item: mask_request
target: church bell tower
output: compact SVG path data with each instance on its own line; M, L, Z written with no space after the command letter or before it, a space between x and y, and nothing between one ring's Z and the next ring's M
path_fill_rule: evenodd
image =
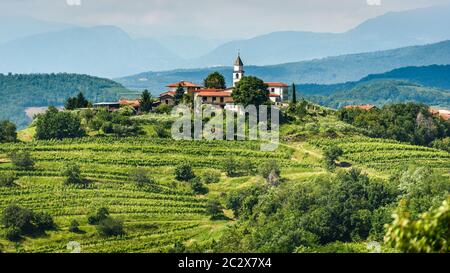
M236 60L234 65L233 80L233 87L236 87L236 85L241 79L244 75L245 71L244 70L244 65L240 57L240 54L238 54L238 56Z

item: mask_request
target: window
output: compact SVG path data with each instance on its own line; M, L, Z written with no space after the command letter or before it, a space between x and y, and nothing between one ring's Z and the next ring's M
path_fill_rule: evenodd
M236 73L236 79L239 79L239 75L240 74Z
M202 101L204 102L207 102L207 97L202 97Z
M169 100L166 99L165 102L165 104L169 105L167 104L169 104Z
M271 88L271 92L274 93L275 92L275 88Z
M216 102L217 97L216 99L216 97L212 97L212 102Z
M221 97L220 100L221 103L224 103L224 97Z

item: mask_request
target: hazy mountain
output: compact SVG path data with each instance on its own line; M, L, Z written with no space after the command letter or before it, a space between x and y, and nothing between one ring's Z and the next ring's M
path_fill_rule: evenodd
M316 60L268 66L245 66L246 74L257 76L267 81L280 81L288 83L330 84L341 83L352 81L357 81L371 74L385 73L394 69L411 66L427 66L437 64L443 65L450 64L450 41L446 41L439 43L421 46L408 47L391 50L368 53L356 54L332 57ZM165 90L165 85L169 83L184 80L200 83L210 73L214 71L218 71L226 77L229 86L232 80L232 67L214 67L216 68L193 69L177 70L161 72L149 72L118 79L119 82L130 88L142 89L147 88L155 94ZM229 64L233 62L234 58L229 60ZM441 77L442 73L436 75L436 77ZM244 57L244 64L246 60Z
M0 72L6 73L10 72L19 73L37 73L64 72L97 75L108 77L120 76L124 73L136 73L147 70L167 69L175 63L181 62L180 58L162 46L156 41L151 39L139 40L132 40L128 34L116 27L110 26L99 26L101 27L85 28L77 27L54 32L45 33L14 40L0 46Z
M162 37L155 38L160 44L181 57L185 59L197 58L208 53L220 45L223 44L223 40L217 39L207 39L199 37L193 36L168 36Z
M69 28L74 26L68 24L57 22L52 22L44 21L36 19L29 17L0 17L0 44L17 39L22 38L29 36L48 32L57 31Z
M425 87L421 85L405 81L389 79L376 79L357 83L353 88L341 90L325 96L316 95L304 96L307 99L315 102L321 105L337 109L349 105L374 104L372 105L382 106L386 104L395 103L411 102L424 103L428 105L443 108L450 108L450 91L446 90L429 87Z
M391 12L384 15L367 21L355 28L345 33L318 33L289 31L285 32L277 32L245 40L233 41L220 46L206 55L192 61L191 64L198 67L207 66L229 65L229 60L235 57L237 50L241 51L246 60L247 64L262 65L267 65L320 58L339 55L391 49L414 45L421 45L450 39L450 6L435 7L399 12Z

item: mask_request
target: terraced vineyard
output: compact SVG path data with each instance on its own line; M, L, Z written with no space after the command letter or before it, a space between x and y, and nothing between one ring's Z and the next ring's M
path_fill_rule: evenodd
M201 241L217 237L228 221L210 221L205 212L207 196L195 196L188 186L174 180L173 171L176 165L184 161L190 162L198 174L210 169L221 169L225 160L230 156L239 161L249 160L255 164L274 158L285 168L309 170L315 166L291 159L295 150L281 146L278 151L271 153L261 152L258 142L196 142L141 138L86 138L76 140L52 141L35 141L27 143L9 144L0 145L0 172L14 172L20 177L17 181L18 186L10 188L0 187L0 210L13 203L38 211L44 211L53 215L58 228L54 231L47 232L47 236L36 238L27 238L18 246L3 239L0 242L6 251L47 252L67 252L67 242L75 241L80 243L83 251L90 252L155 252L164 251L173 246L174 242ZM94 226L88 225L87 216L91 211L102 206L108 207L112 216L124 220L126 234L120 237L105 238L98 236ZM61 171L68 162L75 162L80 165L83 175L91 181L87 189L64 185ZM36 161L34 170L18 170L8 161L7 154L14 150L29 150ZM254 177L228 178L222 174L221 182L210 186L210 195L219 195L224 190L258 182ZM145 168L156 181L156 185L143 189L138 187L129 180L129 175L137 166ZM73 233L68 230L70 222L75 219L79 222L82 233Z
M406 144L391 140L362 137L348 137L350 138L326 139L312 140L308 142L321 149L334 145L341 147L344 152L343 160L348 161L384 172L388 172L404 166L412 165L421 166L428 166L443 173L448 173L450 170L450 153L443 151L431 148Z

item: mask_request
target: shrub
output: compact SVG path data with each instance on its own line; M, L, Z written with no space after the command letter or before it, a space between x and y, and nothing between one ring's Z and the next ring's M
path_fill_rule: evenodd
M175 172L175 176L176 180L181 181L188 181L196 177L196 176L193 171L191 165L188 163L184 163L176 167Z
M154 109L155 113L162 114L170 114L172 110L172 107L168 105L164 104L162 104L160 105Z
M208 193L208 189L204 186L200 179L196 177L190 181L191 187L194 193L199 194L204 194Z
M79 166L75 164L69 164L65 169L63 172L63 176L65 177L64 184L69 185L84 185L88 182L82 177L81 172Z
M134 182L137 186L141 187L147 185L155 184L155 181L147 175L147 173L144 169L138 168L132 172L130 176L130 180Z
M209 200L206 207L206 213L211 216L211 219L217 219L223 217L223 208L219 201L217 200Z
M220 180L220 172L214 171L209 171L202 174L202 180L205 184L209 184L218 183Z
M4 235L7 240L14 242L18 242L21 238L21 231L19 228L15 227L10 227L5 230Z
M79 225L78 221L74 219L75 220L72 220L69 227L69 231L75 233L80 231L79 229Z
M238 164L233 158L229 158L225 160L224 165L224 170L226 173L228 177L232 177L236 175L237 175L238 171Z
M37 232L42 232L53 229L55 226L53 219L49 214L45 213L35 213L28 209L15 205L11 205L4 209L2 220L3 225L7 228L17 229L20 235L28 235L33 234Z
M93 213L88 216L88 223L91 225L96 225L100 223L100 222L108 217L109 217L109 212L107 208L103 207L102 207L97 210L97 211Z
M15 124L14 124L9 121L3 120L5 121L0 121L0 143L15 142L17 139L16 127Z
M447 138L435 140L432 144L432 147L438 149L444 150L448 152L450 152L450 137L447 137Z
M12 164L19 168L24 169L32 169L34 165L34 161L32 157L31 156L30 152L26 151L13 151L13 152L9 154Z
M0 173L0 187L12 187L16 184L14 183L17 178L16 177L13 173Z
M275 176L279 178L281 173L280 168L277 162L273 160L271 160L261 164L259 167L259 173L262 177L266 179L266 181L271 182L268 180L273 180Z
M111 217L105 217L107 218L101 220L98 225L97 229L100 235L105 236L115 236L122 235L126 232L124 232L123 221L119 220L120 219L115 219Z
M165 126L161 124L156 124L154 128L156 136L159 138L166 138L170 137L170 135L168 131L166 130Z
M54 139L73 138L82 137L86 135L86 134L81 125L81 121L75 114L68 112L60 112L54 107L49 107L45 114L39 116L36 125L36 139L43 140Z
M336 159L337 161L339 157L343 155L343 151L340 147L336 146L332 146L328 148L327 148L324 153L324 158L325 166L327 170L332 171L336 168Z

